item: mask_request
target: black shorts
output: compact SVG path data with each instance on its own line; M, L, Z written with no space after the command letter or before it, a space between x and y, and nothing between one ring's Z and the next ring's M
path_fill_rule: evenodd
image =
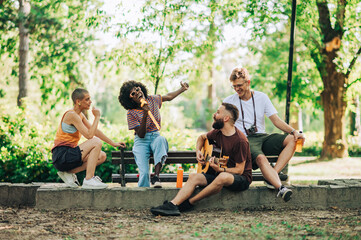
M236 174L232 174L234 177L234 182L229 186L223 186L226 188L232 191L243 191L248 189L250 184L245 176ZM207 185L211 184L217 176L217 175L203 173L207 181Z
M81 155L81 151L79 147L80 146L78 146L74 148L66 146L57 146L59 147L55 147L52 151L52 158L53 164L56 169L60 171L68 171L72 169L76 168L82 165L83 164Z

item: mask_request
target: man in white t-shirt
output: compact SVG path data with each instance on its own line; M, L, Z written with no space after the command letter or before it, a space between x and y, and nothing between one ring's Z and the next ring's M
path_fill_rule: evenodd
M240 113L235 125L240 130L247 136L250 146L253 169L257 169L259 167L265 179L266 186L271 189L278 189L277 196L281 196L286 201L291 200L292 190L283 186L278 174L286 165L292 157L295 151L296 142L298 138L304 138L302 134L297 131L279 118L277 111L266 94L258 91L254 91L250 89L250 78L247 69L243 68L235 68L232 72L230 78L232 86L236 93L225 98L223 102L236 105ZM264 116L268 117L276 127L287 134L267 134L265 131L265 120ZM278 160L273 168L269 163L265 155L279 155Z

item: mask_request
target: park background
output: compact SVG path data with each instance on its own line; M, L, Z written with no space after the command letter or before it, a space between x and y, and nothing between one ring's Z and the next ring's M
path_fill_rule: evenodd
M116 100L122 83L128 80L137 80L146 84L150 93L164 94L179 88L179 81L186 81L191 85L189 90L171 102L162 106L162 135L168 139L171 150L194 150L197 136L211 128L211 116L225 97L233 93L228 77L235 66L247 67L251 75L251 88L267 93L283 119L285 112L292 1L193 1L108 1L34 0L0 1L0 182L60 182L51 163L51 149L58 125L63 113L72 106L70 95L76 87L83 87L89 90L94 105L102 110L102 118L99 128L110 138L127 142L127 149L131 149L134 134L127 129L126 112ZM290 123L297 129L302 128L307 139L301 156L314 156L319 161L350 156L361 156L360 137L360 109L359 100L361 65L359 58L361 51L361 2L355 1L310 0L297 3L297 7L292 86ZM108 183L117 168L108 161L97 168L97 173ZM280 132L267 120L267 132ZM114 148L104 142L103 149L109 155ZM92 122L92 113L87 115Z

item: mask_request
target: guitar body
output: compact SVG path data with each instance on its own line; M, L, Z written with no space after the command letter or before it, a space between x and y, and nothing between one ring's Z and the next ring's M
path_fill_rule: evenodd
M206 139L201 151L204 157L205 163L204 165L198 162L197 173L204 173L216 175L216 171L211 167L210 168L209 159L213 156L219 156L214 159L214 163L218 164L223 168L227 168L227 163L229 158L230 157L226 156L221 157L222 153L222 149L217 148L212 145L210 145L208 139Z
M206 139L202 148L201 151L204 157L205 163L204 165L198 162L197 173L210 173L213 171L214 174L215 172L212 167L211 169L209 166L209 159L212 157L213 147L214 146L210 145L208 139ZM211 172L208 172L209 171Z

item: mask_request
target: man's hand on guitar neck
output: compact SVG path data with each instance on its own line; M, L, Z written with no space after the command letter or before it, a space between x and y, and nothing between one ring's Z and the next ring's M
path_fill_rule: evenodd
M220 164L215 162L215 158L214 156L210 158L209 161L210 166L209 164L209 166L213 168L216 172L221 172L222 170L222 168L218 165Z

